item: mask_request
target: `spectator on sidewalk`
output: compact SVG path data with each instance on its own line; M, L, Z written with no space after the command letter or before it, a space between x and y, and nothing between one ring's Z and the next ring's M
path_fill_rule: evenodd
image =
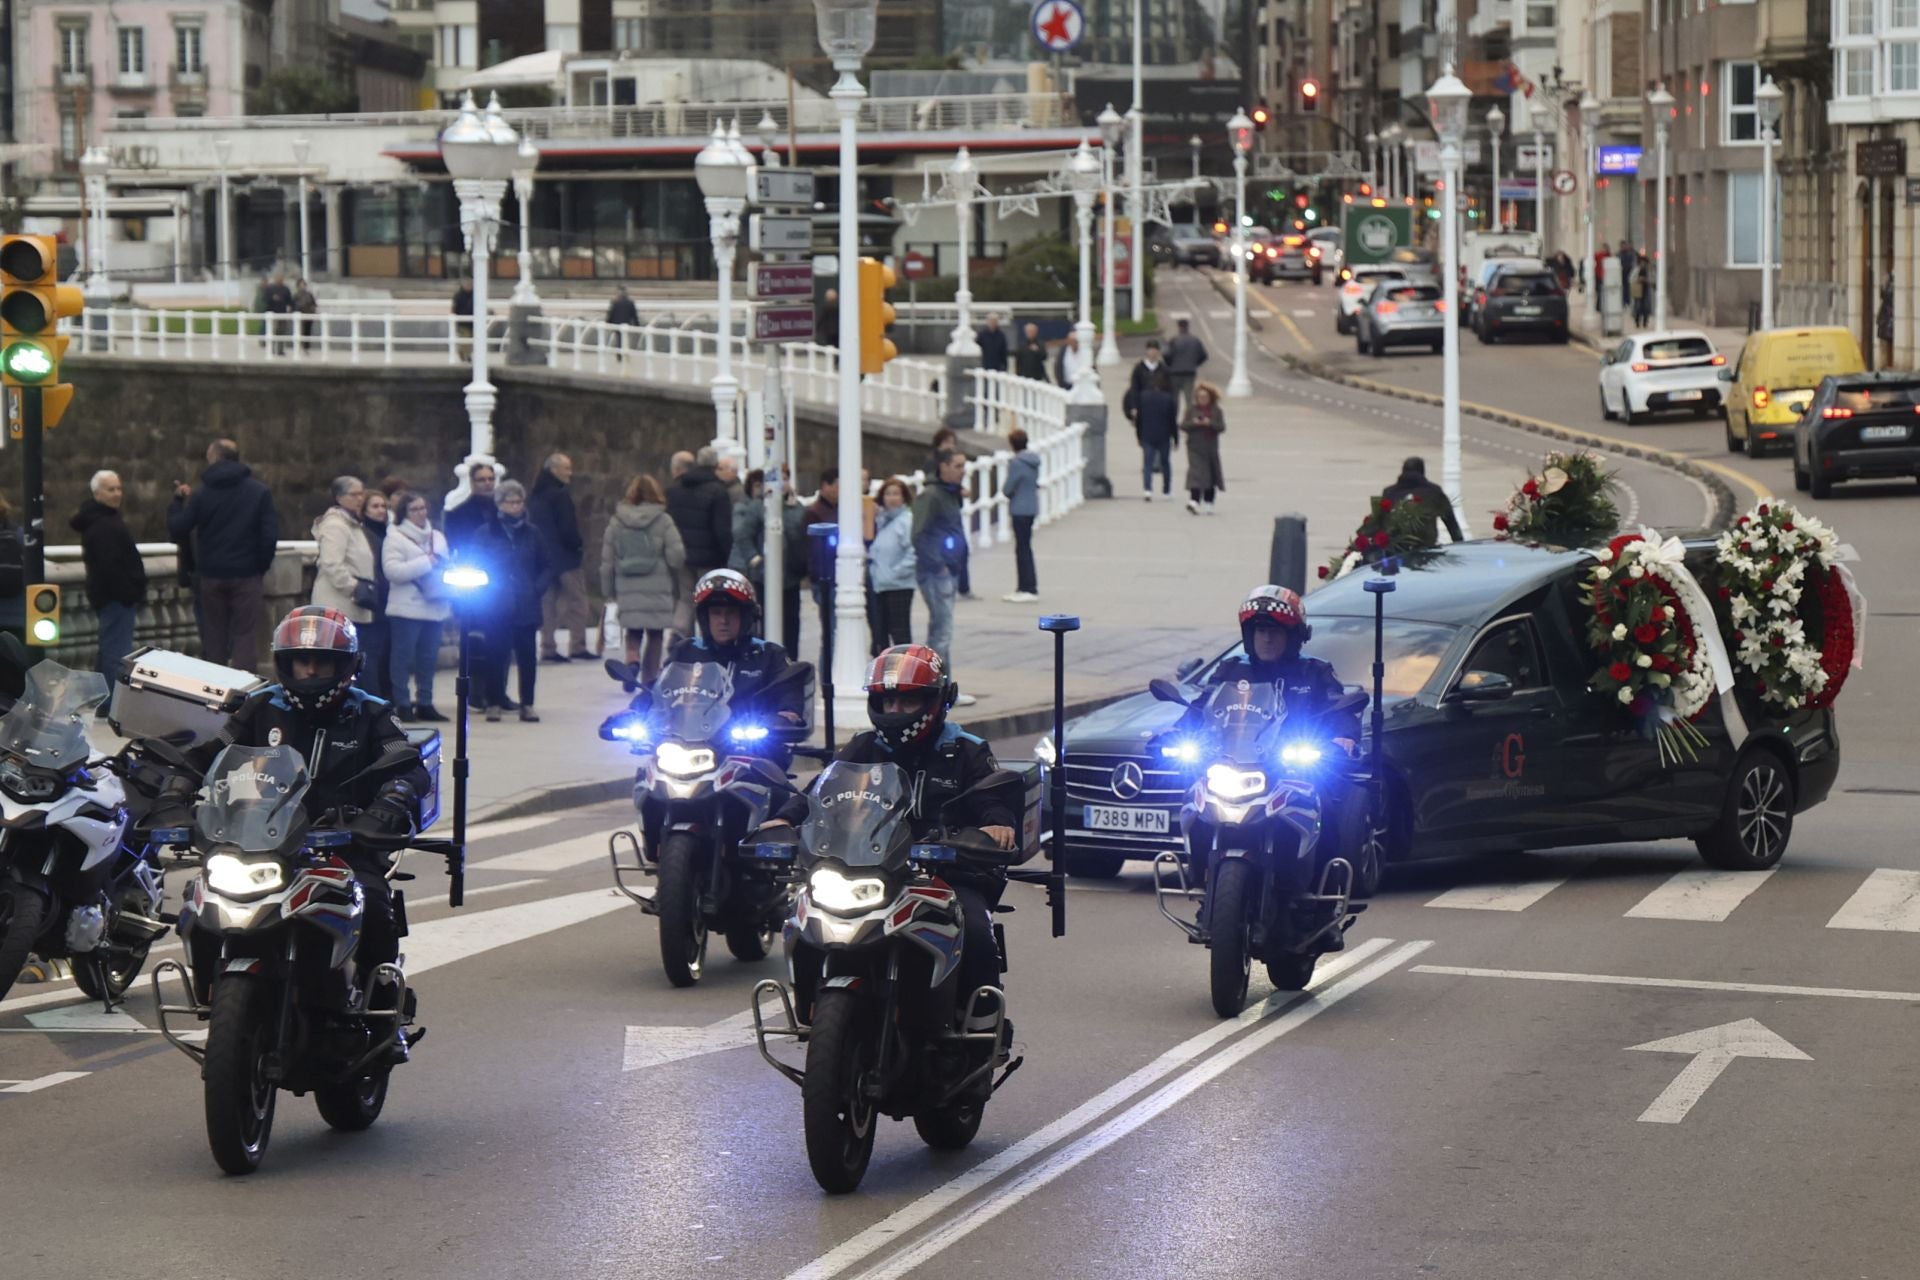
M267 285L263 301L269 317L268 323L272 340L272 348L276 354L284 352L297 322L293 320L294 300L292 291L288 288L283 275L276 273Z
M1037 578L1032 548L1032 530L1039 511L1039 487L1040 461L1038 455L1028 448L1029 438L1024 430L1016 429L1009 433L1008 442L1014 454L1008 464L1003 489L1014 534L1016 570L1016 590L1002 598L1008 602L1025 603L1037 600Z
M390 509L387 495L378 488L366 492L360 518L371 551L375 585L375 601L370 610L372 617L358 628L364 658L358 681L360 686L376 696L392 701L392 686L390 678L391 626L388 614L391 586L384 569L384 544L388 530Z
M980 367L983 371L1003 372L1008 368L1009 350L1008 336L1000 325L1000 318L998 312L989 312L984 327L977 332L976 339L981 351Z
M257 667L258 639L264 596L264 576L272 566L279 533L278 519L271 492L240 459L236 442L222 438L209 445L199 490L176 480L167 519L170 538L177 543L189 543L199 581L202 655L208 661L252 672Z
M876 600L871 616L871 656L890 646L911 643L912 603L916 585L916 563L912 534L913 524L912 493L905 479L891 476L880 488L875 534L868 551L869 561L868 580Z
M686 575L685 551L680 533L666 509L664 490L655 478L642 472L634 476L607 524L600 559L600 578L603 595L615 603L624 638L627 663L640 665L640 684L650 687L660 670L666 631L674 629L684 604L690 608L691 584Z
M976 511L971 519L964 516L965 490L965 477L963 471L962 480L963 523L967 534L959 549L959 562L955 572L957 599L970 601L979 599L971 590L970 564L971 538L978 532L973 523L983 518L983 511ZM958 435L952 428L943 426L936 431L927 465L924 469L924 476L933 477L938 473L940 455L946 451L959 451ZM870 503L867 513L870 542L874 511Z
M534 708L537 672L537 638L542 619L541 603L552 576L553 556L542 533L528 517L526 491L518 482L508 481L498 485L495 498L500 518L483 544L483 553L491 580L487 612L480 623L488 641L490 688L486 720L497 723L504 711L517 709L507 694L506 677L510 661L518 669L518 715L522 722L538 722Z
M146 598L147 578L144 563L121 512L124 490L120 477L111 470L100 470L90 479L90 496L68 523L80 536L87 596L99 619L99 646L95 669L111 683L117 676L120 660L132 651L138 612Z
M570 485L573 469L569 456L556 451L546 459L529 498L529 517L543 535L553 559L552 571L542 604L541 652L543 660L555 663L591 657L586 630L590 613L584 578L584 542ZM566 632L570 645L563 653L560 633Z
M823 295L815 316L815 343L829 347L839 347L840 314L837 288L827 288Z
M1208 353L1200 339L1190 331L1190 318L1182 317L1177 320L1177 332L1165 347L1165 361L1170 380L1170 388L1177 397L1179 407L1182 411L1191 407L1194 387L1199 371L1209 358Z
M1045 348L1039 337L1039 329L1037 323L1029 322L1024 328L1022 345L1014 352L1015 373L1020 377L1047 383L1047 362Z
M1225 429L1225 417L1219 389L1209 382L1199 382L1195 388L1193 405L1182 424L1187 434L1186 456L1187 466L1186 486L1189 493L1187 508L1190 513L1213 515L1216 493L1225 487L1218 439Z
M458 358L463 363L471 359L471 345L473 330L474 297L470 285L463 281L457 288L451 301L451 312L456 317L455 328L458 339Z
M1083 363L1083 358L1077 333L1070 331L1056 353L1054 361L1054 379L1056 386L1071 387Z
M498 518L494 495L497 482L497 470L487 463L474 463L469 470L469 496L458 505L447 511L445 518L445 538L455 555L471 550L488 534Z
M695 455L692 451L680 450L671 455L669 463L669 485L677 481L694 465Z
M636 305L624 285L617 285L615 295L609 304L605 317L605 323L612 325L635 326L639 325L639 316Z
M363 483L356 476L339 476L331 483L331 504L315 522L311 530L318 545L316 572L310 603L339 611L359 628L371 622L378 592L373 547L360 520L367 495Z
M1645 259L1637 260L1628 286L1634 323L1637 327L1646 328L1650 318L1653 289Z
M935 650L950 673L954 606L957 593L956 570L965 541L960 483L966 462L964 455L951 450L941 453L934 473L914 502L911 531L917 584L929 610L927 644Z
M1148 341L1143 358L1137 362L1130 373L1129 386L1123 398L1123 412L1130 422L1136 420L1138 395L1163 367L1161 343L1157 339Z
M1443 489L1427 479L1423 457L1411 456L1404 460L1399 477L1383 491L1382 498L1397 503L1408 501L1418 502L1426 519L1425 540L1432 544L1438 544L1438 525L1444 523L1452 542L1464 541L1464 537L1449 498Z
M1142 451L1143 498L1149 502L1153 500L1152 483L1156 471L1161 477L1163 499L1171 496L1171 452L1179 441L1179 401L1173 389L1173 375L1162 371L1149 382L1138 399L1138 409L1135 421L1136 437Z
M720 457L716 470L716 477L727 490L730 503L738 503L745 494L745 486L740 477L737 460L731 454Z
M401 719L436 724L447 719L433 706L433 688L443 627L451 613L447 591L440 578L451 555L446 538L430 523L430 506L424 494L404 493L394 503L396 518L383 545L381 559L384 574L390 584L387 611L390 633L390 690Z
M317 300L305 278L298 278L292 293L292 309L298 317L299 342L302 349L310 347L319 327Z
M1565 250L1558 250L1552 257L1549 264L1563 292L1572 291L1575 275L1574 263Z
M822 523L838 525L839 477L838 469L830 467L822 471L816 497L803 508L802 529L810 536L810 526ZM833 584L816 580L811 583L810 591L823 633L833 625Z
M726 566L730 558L732 530L732 503L725 487L717 477L718 452L710 446L701 448L667 492L667 508L681 534L690 578L696 583L706 572Z
M1624 304L1631 305L1631 288L1636 266L1641 258L1629 241L1623 239L1619 242L1617 254L1620 261L1621 277L1621 297Z

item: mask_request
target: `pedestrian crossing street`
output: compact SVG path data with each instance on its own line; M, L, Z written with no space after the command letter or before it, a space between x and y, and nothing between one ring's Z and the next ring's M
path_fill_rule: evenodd
M1826 880L1832 872L1787 867L1760 872L1730 872L1695 867L1671 874L1621 913L1624 918L1715 923L1728 922L1745 906L1770 895L1795 894L1806 888L1816 875ZM1843 903L1825 921L1824 928L1863 931L1920 933L1920 871L1876 867L1859 880ZM1608 883L1604 877L1585 878L1581 875L1592 863L1568 864L1565 876L1482 882L1451 888L1423 902L1423 907L1463 911L1522 912L1554 901L1554 894L1569 885Z

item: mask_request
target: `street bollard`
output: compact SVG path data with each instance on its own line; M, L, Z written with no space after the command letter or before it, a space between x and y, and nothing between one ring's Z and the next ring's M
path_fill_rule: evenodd
M1307 522L1303 515L1289 514L1275 518L1270 553L1268 581L1302 594L1306 592L1307 536Z

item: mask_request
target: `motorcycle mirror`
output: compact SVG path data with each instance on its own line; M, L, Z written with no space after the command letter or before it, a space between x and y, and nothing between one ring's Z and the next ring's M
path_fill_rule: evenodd
M1191 705L1188 700L1173 683L1162 678L1154 678L1149 685L1149 692L1157 700L1183 706Z

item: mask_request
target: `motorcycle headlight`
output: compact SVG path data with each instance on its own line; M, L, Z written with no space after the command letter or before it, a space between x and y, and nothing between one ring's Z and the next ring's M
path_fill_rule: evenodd
M1043 735L1034 746L1034 754L1037 761L1050 768L1057 764L1057 751L1054 743L1050 735Z
M1215 796L1229 801L1244 800L1263 793L1266 789L1267 781L1263 772L1258 770L1243 770L1228 764L1216 764L1207 769L1207 786Z
M1324 753L1318 745L1308 742L1297 742L1284 745L1280 753L1281 763L1295 767L1306 767L1318 763L1322 758Z
M0 789L23 803L35 803L55 797L60 788L58 780L48 775L32 772L23 767L15 760L9 758L0 762Z
M250 862L230 854L214 854L205 861L204 870L207 884L215 893L232 898L246 898L276 891L285 883L284 869L279 862L268 860Z
M850 877L831 867L814 869L809 878L809 890L812 901L823 909L837 913L850 913L869 910L885 901L887 894L886 882L878 877Z
M711 749L703 747L690 749L673 742L659 744L655 757L658 767L668 775L682 778L693 777L712 770L715 764L715 755Z

